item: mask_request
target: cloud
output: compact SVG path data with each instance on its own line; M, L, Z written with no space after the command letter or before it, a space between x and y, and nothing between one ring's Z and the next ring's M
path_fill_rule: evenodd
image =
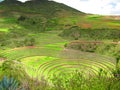
M120 0L53 0L59 2L60 2L72 7L77 9L86 13L98 14L107 15L120 15Z
M79 0L82 1L90 1L88 0Z
M28 1L30 0L17 0L23 2Z

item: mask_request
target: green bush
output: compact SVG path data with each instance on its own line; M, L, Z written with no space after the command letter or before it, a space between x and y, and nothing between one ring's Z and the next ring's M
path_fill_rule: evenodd
M83 72L75 71L77 72L73 72L72 74L69 74L69 78L64 78L64 74L59 75L57 76L53 76L52 82L53 86L52 89L49 90L118 90L120 89L119 84L120 86L119 78L110 77L100 76L95 76L85 77ZM101 73L103 73L102 71Z
M17 90L17 89L19 85L19 83L13 78L12 77L8 79L5 75L3 79L2 80L1 82L0 80L0 90Z
M20 62L13 60L7 60L3 62L1 67L0 70L1 71L0 78L3 78L5 76L9 77L13 77L20 82L23 82L25 80L29 80L29 78L30 78L26 72L25 68L24 67Z
M27 46L34 46L36 42L35 39L36 38L31 37L27 37L27 39L26 37L24 41L23 41L26 47Z
M15 89L19 87L17 86L20 85L19 88L24 88L26 90L119 90L120 88L120 83L119 78L113 77L111 77L103 76L101 75L105 73L100 70L99 75L91 76L86 77L84 71L80 72L81 71L76 71L72 73L66 74L62 73L58 75L53 75L53 77L49 78L47 79L49 80L46 80L43 78L40 79L40 77L34 78L29 78L31 79L24 81L25 77L21 78L22 79L20 83L19 85L18 83L18 82L12 78L8 79L5 76L4 78L1 82L6 84L4 85L0 83L0 86L4 87L6 89L3 89L4 90L8 90L8 89L8 86L13 89L9 89L10 90L17 90ZM70 77L66 77L66 75L68 76ZM14 76L13 74L12 77ZM2 90L2 89L0 89L1 90Z
M103 42L91 41L92 42L86 41L75 41L77 42L72 42L66 45L66 48L70 48L82 51L89 52L95 52L98 46L99 47L102 43Z
M84 38L85 39L100 40L109 39L116 40L120 40L120 30L116 29L104 28L98 29L100 28L92 29L85 29L79 28L78 26L74 26L68 29L63 31L60 35L60 36L69 38L76 39L77 36L77 39Z

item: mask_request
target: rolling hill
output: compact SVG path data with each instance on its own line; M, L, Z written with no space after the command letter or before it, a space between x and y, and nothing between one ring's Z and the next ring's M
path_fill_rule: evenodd
M42 19L42 25L43 23L46 24L47 24L49 28L53 25L55 26L55 25L59 27L61 26L62 29L67 28L74 26L78 26L84 28L119 28L119 19L113 16L106 16L96 15L86 14L82 12L76 10L61 3L57 3L53 1L43 0L36 0L28 1L24 3L22 3L16 0L6 0L1 3L0 4L1 15L5 17L7 16L14 17L16 19L17 19L21 16L25 16L27 18L34 19L34 16L37 19ZM40 20L39 20L38 21L40 24L41 22ZM57 28L58 27L54 28L57 29Z
M120 37L120 25L119 16L109 16L93 15L78 11L61 3L57 3L52 1L44 0L35 0L29 1L22 3L16 0L6 0L0 3L0 89L1 90L1 88L5 88L7 90L12 87L12 88L17 88L25 90L85 90L100 90L106 90L106 88L109 90L119 90L119 86L120 84L119 80L120 70L120 43L119 45ZM14 81L15 78L18 81ZM3 84L7 81L7 84ZM10 85L11 87L6 87Z

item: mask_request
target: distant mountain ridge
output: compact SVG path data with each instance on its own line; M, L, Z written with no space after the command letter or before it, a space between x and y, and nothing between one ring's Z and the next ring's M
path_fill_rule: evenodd
M0 3L0 16L6 17L10 18L11 17L16 19L17 20L21 18L22 17L26 18L26 20L20 23L34 23L34 24L35 27L40 25L36 25L41 23L41 26L45 26L43 25L43 21L45 24L45 21L48 28L51 27L51 29L56 29L56 25L60 30L62 26L62 29L70 28L76 26L80 27L81 28L115 28L119 28L120 26L118 21L114 21L119 19L117 18L113 16L114 17L109 17L97 15L87 14L79 11L75 9L61 3L53 2L55 1L43 0L35 0L27 1L24 3L21 2L16 0L6 0ZM39 20L36 22L34 21ZM32 21L34 22L31 22Z
M9 4L16 5L16 4L19 5L20 4L21 6L24 5L25 6L25 5L31 5L32 8L35 5L37 6L38 9L38 5L45 4L46 5L46 4L49 4L48 6L50 5L51 6L50 4L52 4L52 5L54 4L55 5L55 8L58 5L59 6L61 5L75 11L78 11L79 13L80 11L77 10L65 5L60 3L54 2L54 1L48 1L48 0L31 0L31 1L27 1L25 3L22 3L22 2L16 0L5 0L0 3L0 5L6 5L6 6L9 5ZM81 13L83 13L81 12ZM22 5L21 5L22 4ZM56 5L55 4L56 4ZM29 7L30 7L30 6ZM47 6L46 6L47 7ZM53 6L54 7L54 6ZM10 7L11 8L11 7ZM44 7L43 8L44 8Z
M38 31L45 31L45 26L46 28L46 30L56 30L61 28L63 29L66 24L69 25L69 22L71 26L75 24L74 22L75 22L74 18L84 15L86 14L63 4L62 3L58 3L53 1L43 0L35 0L27 1L24 3L21 2L16 0L6 0L2 2L0 4L0 11L1 9L2 13L0 13L1 16L9 18L14 18L16 20L17 24L21 25L26 28L31 29L35 29L35 27L37 31L38 27L40 30Z
M80 14L84 14L84 13L72 8L61 3L53 2L55 1L41 0L35 0L27 1L24 3L21 2L16 0L4 0L4 1L0 3L0 5L2 8L2 9L6 11L6 10L9 11L14 11L28 13L38 13L42 15L42 16L49 17L51 15L55 16L54 15L54 14L59 13L64 14L62 15L68 14L66 15L71 16L73 14L78 14L76 15Z

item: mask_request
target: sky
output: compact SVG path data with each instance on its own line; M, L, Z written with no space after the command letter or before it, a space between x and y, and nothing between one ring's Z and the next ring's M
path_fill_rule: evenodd
M53 0L55 1L63 3L75 8L78 10L82 11L86 13L98 14L103 15L120 15L120 0Z
M80 11L87 13L95 14L106 15L120 15L120 0L52 0L60 3L63 3ZM28 0L18 0L24 2Z

